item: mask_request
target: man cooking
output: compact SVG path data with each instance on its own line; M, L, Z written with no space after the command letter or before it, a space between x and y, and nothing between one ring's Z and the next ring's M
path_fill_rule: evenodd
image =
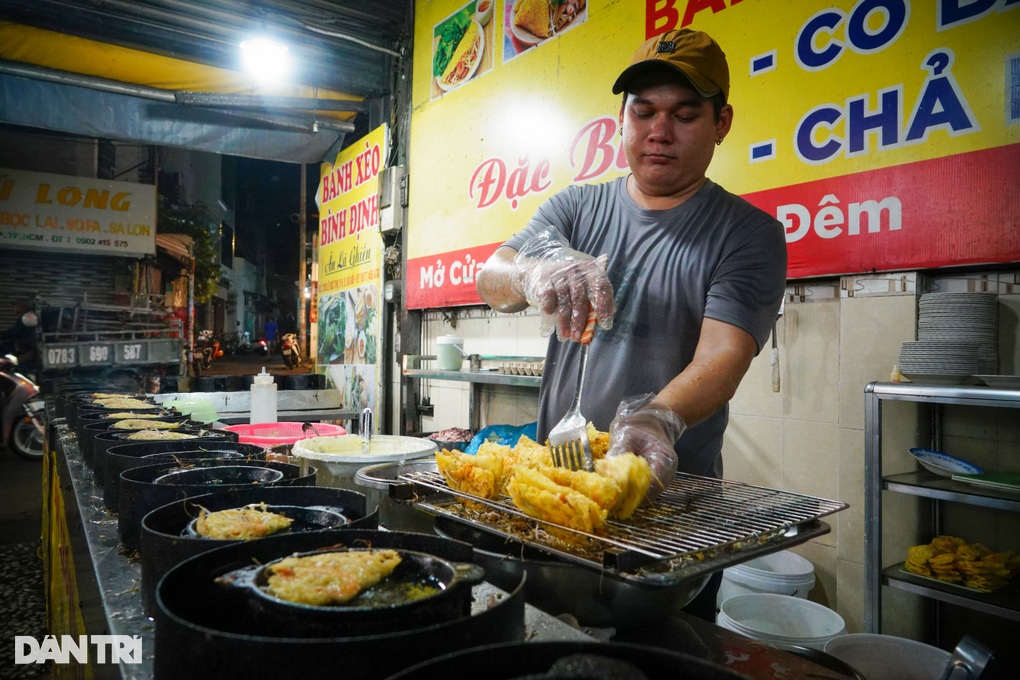
M538 435L541 442L570 406L577 378L581 334L591 307L600 325L591 343L581 411L599 430L610 431L609 457L631 451L647 459L655 477L647 500L652 500L673 478L676 472L722 477L721 447L728 418L728 403L752 361L767 341L785 291L787 254L782 224L705 176L716 146L724 142L733 121L728 66L721 47L703 31L672 30L643 44L613 85L613 93L624 95L619 113L620 134L631 174L606 183L567 187L545 202L523 230L514 235L494 253L477 279L478 295L495 310L510 313L534 306L557 337L550 339L539 397ZM687 609L712 619L719 573L700 598L706 606Z

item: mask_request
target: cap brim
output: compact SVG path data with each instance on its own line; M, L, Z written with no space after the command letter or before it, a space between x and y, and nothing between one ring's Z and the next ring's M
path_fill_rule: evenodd
M613 94L618 94L628 89L628 85L637 80L651 76L657 73L662 73L680 76L684 82L688 83L702 96L708 98L717 95L721 90L697 74L690 73L679 65L656 59L649 59L632 65L623 71L614 83L612 90Z

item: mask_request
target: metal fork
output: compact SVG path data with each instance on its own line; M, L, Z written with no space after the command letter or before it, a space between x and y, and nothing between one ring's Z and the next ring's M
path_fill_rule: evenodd
M580 411L580 406L590 343L594 334L596 319L595 311L591 309L581 339L581 355L576 389L572 404L565 415L551 430L548 437L553 459L555 465L573 470L594 471L593 458L587 432L587 421Z

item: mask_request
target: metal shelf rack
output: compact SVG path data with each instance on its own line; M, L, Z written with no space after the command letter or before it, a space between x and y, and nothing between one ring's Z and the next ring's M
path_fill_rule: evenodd
M404 355L402 370L404 379L457 381L471 383L469 399L469 428L474 432L480 429L480 415L481 389L483 385L500 385L518 387L526 387L538 389L541 383L541 375L518 375L498 372L497 367L482 367L482 361L499 363L520 362L540 362L542 357L496 356L469 355L469 367L460 371L449 371L430 368L428 364L437 358L432 355Z
M943 502L960 503L1011 512L1020 512L1020 493L993 490L959 482L924 471L882 476L882 406L884 401L905 401L931 406L931 446L939 448L942 405L981 407L1020 408L1020 390L973 386L950 386L873 382L865 387L865 555L864 626L866 632L881 633L882 585L888 586L1013 621L1020 621L1020 584L1013 582L991 593L981 593L949 584L944 585L901 571L902 563L883 567L882 544L882 492L901 493L931 499L933 523L939 515L939 504Z

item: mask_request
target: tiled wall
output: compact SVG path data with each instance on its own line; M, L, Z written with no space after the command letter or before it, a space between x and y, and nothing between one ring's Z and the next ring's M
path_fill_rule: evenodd
M731 404L731 419L724 446L725 478L844 501L850 508L827 518L832 532L794 550L815 564L816 586L809 597L839 611L851 632L863 631L864 549L864 388L871 381L888 381L902 342L915 339L916 293L911 282L882 294L869 289L849 297L838 284L813 286L820 295L788 295L777 329L780 388L773 392L771 348L767 346L753 363ZM943 446L990 468L1012 461L1014 470L1020 468L1020 413L947 410ZM538 336L538 318L528 314L501 316L476 311L468 318L459 318L455 329L439 315L429 325L427 342L448 332L464 337L466 353L542 356L546 341ZM923 442L917 407L911 403L889 402L884 407L883 431L884 473L911 471L917 466L906 450ZM905 554L907 546L931 540L924 500L888 493L883 496L885 510L884 555ZM1000 549L1020 549L1020 518L956 507L943 529ZM482 406L482 426L494 423L523 424L535 419L534 388L500 388L486 391ZM921 636L923 598L885 587L883 632L915 638ZM1000 374L1020 373L1020 349L1017 342L1020 295L1007 285L999 295ZM467 426L467 385L432 381L431 393L435 411L425 430Z

